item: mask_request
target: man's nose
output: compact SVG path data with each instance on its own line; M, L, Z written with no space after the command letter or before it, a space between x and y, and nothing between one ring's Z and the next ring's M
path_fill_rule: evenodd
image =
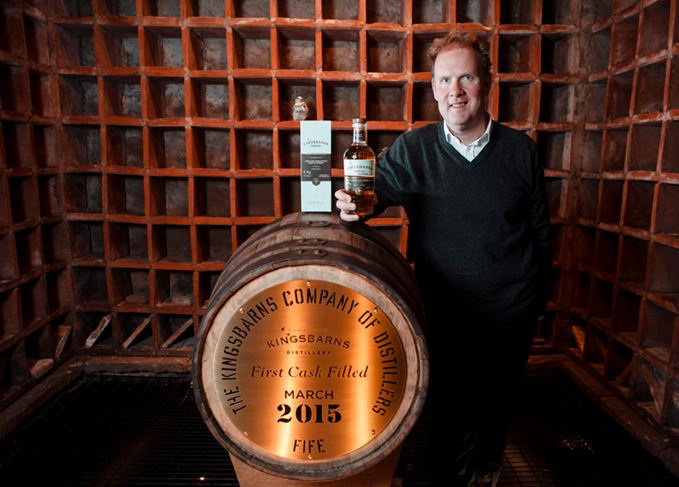
M450 87L449 96L458 96L464 93L464 91L459 81L460 80L452 79Z

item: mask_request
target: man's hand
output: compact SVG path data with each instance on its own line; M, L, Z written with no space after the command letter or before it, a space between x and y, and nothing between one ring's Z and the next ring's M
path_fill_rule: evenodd
M335 192L336 203L336 207L340 210L340 219L347 222L354 222L359 220L359 216L354 213L350 213L356 211L356 205L352 201L352 197L342 189L340 189Z

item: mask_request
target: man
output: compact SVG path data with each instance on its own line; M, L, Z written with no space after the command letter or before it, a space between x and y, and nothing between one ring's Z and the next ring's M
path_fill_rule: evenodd
M542 170L538 163L535 145L528 136L491 120L485 108L491 82L490 60L486 43L471 34L452 33L434 42L429 53L432 64L432 88L443 122L402 134L378 164L376 183L378 203L375 214L392 205L404 205L410 221L410 249L426 308L431 370L429 405L432 416L430 439L432 485L497 485L506 435L506 421L511 399L522 378L536 321L546 302L546 278L551 265L548 212L546 206ZM342 220L356 221L350 196L340 189L335 195Z

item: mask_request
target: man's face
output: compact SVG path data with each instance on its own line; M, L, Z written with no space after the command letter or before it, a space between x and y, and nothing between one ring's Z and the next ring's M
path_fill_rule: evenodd
M485 112L485 104L488 88L480 71L480 65L479 58L476 52L469 48L461 47L455 47L451 49L440 53L435 60L432 86L434 97L438 103L439 112L452 132L458 135L473 135L480 136L485 128L486 123Z

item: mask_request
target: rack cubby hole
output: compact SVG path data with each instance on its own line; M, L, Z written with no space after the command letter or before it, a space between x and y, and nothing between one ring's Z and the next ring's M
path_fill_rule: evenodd
M574 2L570 0L543 0L542 21L543 24L548 24L567 25L574 24Z
M366 23L387 23L404 24L404 5L402 0L366 0Z
M420 0L422 1L412 3L412 24L444 23L449 21L449 14L446 2L442 2L435 0ZM459 14L458 16L458 22L464 22L459 19ZM459 3L458 1L458 9L460 9Z
M406 114L405 99L406 85L394 84L374 83L370 82L367 87L366 105L366 114L368 120L390 121L400 121L405 120Z
M639 41L639 55L644 56L658 52L667 48L668 31L669 33L668 25L670 17L670 0L661 0L643 10L643 17L641 25L641 33Z
M360 88L358 82L323 82L324 119L329 120L350 120L359 116L360 110Z
M589 55L586 59L589 63L588 69L589 73L597 73L606 71L609 67L610 51L610 46L611 42L610 37L610 27L594 33L593 32L589 40Z
M671 172L675 173L679 172L679 157L676 156L679 154L679 121L667 121L666 123L665 140L662 165L662 172Z
M629 332L633 333L637 331L641 301L640 297L622 289L616 288L615 304L612 319L613 330L617 332Z
M235 17L254 18L269 18L270 16L269 2L258 0L234 0Z
M572 132L555 132L539 131L537 139L538 154L544 167L551 169L570 169L570 156Z
M174 225L154 225L152 229L153 238L152 243L154 255L153 257L155 261L181 262L188 263L192 262L192 254L189 227Z
M596 22L604 21L611 17L613 13L613 0L602 0L595 2L593 2L591 6L592 10L593 20Z
M66 167L93 166L99 166L101 163L101 154L100 129L98 125L63 125L61 150Z
M543 73L548 73L562 75L566 75L573 74L576 70L575 63L577 47L575 35L542 35L541 56L542 60L541 64Z
M49 76L38 72L30 71L29 76L30 90L31 94L32 112L35 115L49 117L54 116L53 103L53 97L51 91L51 85Z
M17 57L25 57L24 34L22 24L22 10L16 6L3 3L0 6L0 31L4 33L0 38L0 50Z
M601 203L599 211L599 222L618 225L620 221L623 188L624 182L615 180L602 180L602 188Z
M235 82L236 96L236 118L239 120L272 120L272 87L270 79L240 79Z
M646 230L650 230L651 214L653 201L654 183L642 181L628 181L624 220L623 225Z
M331 145L333 148L331 156L331 167L334 168L343 169L343 152L352 144L352 132L350 131L332 130L331 137ZM343 186L343 179L342 181L342 188Z
M33 153L31 149L33 145L32 140L31 125L27 123L18 123L5 120L2 123L2 132L5 154L5 164L8 169L21 167L26 168L30 168L34 166Z
M55 0L52 5L54 13L57 17L76 18L85 17L89 17L93 15L92 5L90 0Z
M83 346L88 338L97 328L103 320L107 320L110 316L109 312L75 312L75 319L74 334L76 342L79 346ZM113 347L114 341L111 329L111 326L107 326L96 340L95 348L111 350Z
M109 225L109 238L111 253L112 260L129 259L143 261L148 260L147 230L146 225L111 222Z
M98 52L103 56L98 59L98 64L105 66L135 67L140 65L138 34L136 26L102 26L99 31L101 38L101 47Z
M0 235L0 253L3 257L0 261L0 284L18 279L19 273L17 270L16 249L14 237L10 234Z
M400 131L380 131L370 130L368 134L368 138L367 142L373 149L376 155L379 155L383 149L390 147L395 141L401 133Z
M180 17L180 0L143 0L142 7L144 16L173 17Z
M492 3L486 2L481 2L473 0L457 0L456 5L456 21L462 23L478 23L484 25L494 25L493 7Z
M277 0L278 17L300 19L315 19L315 4L314 0Z
M260 229L263 228L263 225L239 225L236 230L236 234L237 246L241 246L245 241Z
M73 269L74 283L74 297L77 304L86 305L108 307L108 300L105 270L104 268L90 267L76 267Z
M127 166L140 168L143 167L143 152L142 127L120 126L106 126L107 146L107 157L106 161L109 166Z
M157 317L160 334L160 338L164 349L176 350L185 353L192 353L195 338L193 322L193 317L189 315L162 314L158 314ZM180 335L176 337L172 343L165 344L165 341L169 340L174 334L187 325L187 322L189 325Z
M287 214L301 211L301 181L299 177L291 178L287 177L280 180L282 200L282 210L284 214Z
M638 283L643 284L645 279L648 244L644 241L633 237L623 236L619 267L620 271L618 276L620 281L625 282Z
M25 222L34 222L38 220L39 216L39 210L37 198L37 182L35 178L31 177L14 177L8 179L9 185L9 199L11 206L12 223L16 225Z
M582 155L582 170L586 172L599 172L601 165L601 149L603 145L603 132L600 130L587 130L585 133L585 140Z
M322 17L325 19L331 19L358 20L358 13L359 3L354 0L322 0Z
M381 72L398 73L403 72L405 68L404 51L404 34L398 33L368 31L367 38L367 72Z
M604 101L606 97L606 80L584 85L583 93L584 97L587 101L586 106L584 110L585 114L585 121L595 123L604 121L604 111L605 105Z
M98 0L99 14L104 16L125 17L134 17L136 13L135 4L135 0Z
M221 273L219 272L199 272L199 302L201 307L206 305Z
M94 213L102 213L102 191L101 174L96 174L82 173L80 174L69 174L65 175L65 181L66 189L65 194L66 198L66 210L69 212Z
M39 227L34 228L14 233L15 238L17 257L20 275L24 275L34 270L39 269L43 266L42 247Z
M132 305L143 305L149 303L149 272L145 269L112 269L111 274L113 305L124 303Z
M668 109L675 109L679 108L679 56L672 56L669 88ZM678 41L675 45L679 42L679 20L677 23L675 39Z
M577 310L583 311L586 309L589 295L590 295L591 279L590 275L579 271L573 273L572 287L571 291L567 297L569 301L569 305Z
M602 171L622 171L624 167L628 130L628 127L613 129L606 130L605 141L602 165Z
M192 79L192 104L191 116L206 118L225 119L229 119L229 92L228 81L225 79L219 79L211 78L209 79Z
M183 67L182 46L181 31L179 28L165 27L145 27L145 56L144 58L146 66L170 67L179 68Z
M198 251L198 262L220 262L225 263L231 255L232 244L231 239L231 231L229 226L218 226L198 225L196 228L197 233Z
M230 200L229 179L223 178L218 179L214 178L195 178L195 209L196 215L207 216L230 217Z
M224 0L191 0L187 2L188 11L187 16L225 18L225 4Z
M315 31L310 29L290 28L278 28L279 40L278 44L280 69L292 69L315 70L316 66L315 47Z
M60 262L67 262L70 258L70 249L68 244L67 223L63 221L57 223L47 224L43 224L41 228L43 248L43 254L46 265L51 265Z
M531 24L535 23L535 2L530 2L523 0L503 0L501 4L500 13L500 24Z
M278 79L279 89L279 108L280 120L293 120L293 108L296 96L301 96L306 103L309 110L306 120L312 120L316 119L316 89L315 80L308 80Z
M71 116L97 116L98 112L98 92L96 76L83 76L59 75L59 85L62 115Z
M499 121L504 122L531 122L533 117L531 113L533 84L529 83L514 83L500 82L499 111Z
M612 44L612 62L613 66L620 65L633 60L636 52L639 15L634 15L614 24L612 34L613 39Z
M545 178L545 189L549 212L551 219L558 219L564 217L565 209L562 203L566 193L567 182L560 178Z
M26 336L25 341L25 348L27 368L30 375L35 378L41 377L48 370L54 366L54 349L56 342L55 329L53 324L48 324L33 332Z
M679 212L676 210L679 209L679 185L662 183L659 189L658 207L656 213L655 232L676 236L679 236Z
M58 165L58 158L59 154L57 138L57 129L51 125L43 125L33 124L33 144L35 152L36 164L38 168L50 167L54 167Z
M535 50L535 44L537 37L533 35L501 34L499 38L499 43L498 56L499 60L497 70L500 73L521 73L532 72L531 68L533 64L532 60Z
M55 54L56 64L60 67L79 67L83 66L92 67L96 65L93 30L91 26L71 24L55 24L56 37Z
M658 154L658 149L660 144L661 128L660 124L646 124L642 125L634 125L632 129L630 149L630 154L628 164L628 170L632 171L634 170L655 171L656 169Z
M230 169L230 134L228 129L216 129L197 127L192 128L192 134L194 155L193 159L198 167L205 168L228 170Z
M189 206L188 197L188 180L184 178L167 178L153 177L151 180L151 215L179 216L188 216L188 210Z
M661 62L649 65L639 68L637 79L634 112L636 114L652 112L662 112L663 108L663 98L665 79L665 60Z
M273 169L273 135L271 131L263 130L236 129L236 169Z
M279 130L278 132L279 148L279 155L280 167L287 168L291 168L300 169L300 135L299 130ZM333 142L333 153L345 150L341 147L336 147Z
M189 33L190 44L189 69L206 70L225 70L227 67L226 42L226 33L224 29L190 29Z
M141 176L108 175L108 203L107 214L113 214L144 215L144 178Z
M193 305L193 279L192 272L157 270L155 278L156 286L156 305L162 305L189 306Z
M412 101L413 105L412 110L412 115L413 121L436 121L440 119L438 107L432 91L431 83L427 82L413 83L413 92Z
M61 187L58 176L54 175L49 176L38 176L38 186L40 206L40 213L42 218L46 218L61 215L63 208L61 193Z
M618 250L618 234L599 230L596 245L594 263L594 268L599 271L611 274L615 274L616 270Z
M239 28L233 30L233 39L235 51L234 68L256 68L271 69L270 33L269 29L253 28Z
M609 78L606 108L606 118L610 120L622 117L627 117L630 112L630 104L632 89L633 73L630 71L625 73Z
M54 313L72 305L71 291L72 287L70 278L70 274L67 269L60 269L46 274L46 280L49 305L49 312Z
M125 350L129 353L138 354L151 354L154 348L153 331L153 327L151 315L143 313L138 313L114 312L112 322L114 335L119 338L118 351L119 354ZM133 336L135 332L139 334ZM141 330L137 329L141 326Z
M565 84L555 84L543 83L541 88L540 107L540 113L539 118L540 122L552 123L555 122L570 122L573 116L573 86Z
M583 179L581 185L579 212L580 216L587 219L594 220L596 216L598 201L599 179Z
M236 183L237 207L237 216L245 217L246 216L274 216L273 181L269 179L238 179ZM238 244L243 243L240 240Z
M82 259L86 260L97 259L103 259L104 255L103 240L103 224L100 222L87 222L71 221L69 222L71 249L71 252L74 259Z
M44 279L40 277L29 281L19 287L21 302L21 313L23 320L24 329L28 328L34 323L42 319L47 315L48 309L47 297Z
M155 168L181 168L186 167L186 144L184 128L153 127L148 130L150 130L150 157L149 166Z
M48 27L46 23L26 15L24 15L24 32L25 34L28 59L36 63L46 65L50 64L50 55L49 50L50 44L48 40Z
M664 358L666 362L668 361L672 344L673 333L677 322L677 316L671 312L665 309L660 307L645 299L644 303L643 318L640 345L647 349L651 349L658 355Z
M648 285L650 291L656 293L673 295L676 302L676 295L679 294L679 282L676 278L679 273L679 250L662 244L653 243L651 248Z
M323 58L322 67L324 71L342 71L355 72L360 71L359 40L358 31L346 30L324 30L322 37L322 50Z
M141 86L139 77L112 77L108 76L104 78L104 113L108 116L137 117L141 117ZM151 86L152 93L155 93L155 87Z
M185 115L184 78L148 78L149 92L149 116L153 118L183 118Z
M3 62L0 62L0 110L23 113L27 113L31 110L30 102L30 98L25 77L25 72L24 67Z
M613 292L613 286L609 283L600 279L594 278L592 281L592 285L590 293L589 312L589 316L593 318L598 318L607 319L611 317L612 296Z
M14 288L0 293L0 339L18 334L21 330L19 303L19 288Z
M431 72L431 62L427 54L434 40L438 37L445 35L445 31L441 33L413 33L413 46L412 53L413 57L412 62L412 72Z
M594 252L596 236L596 232L593 228L581 226L574 226L571 241L571 254L575 263L580 263L591 268L593 266Z

